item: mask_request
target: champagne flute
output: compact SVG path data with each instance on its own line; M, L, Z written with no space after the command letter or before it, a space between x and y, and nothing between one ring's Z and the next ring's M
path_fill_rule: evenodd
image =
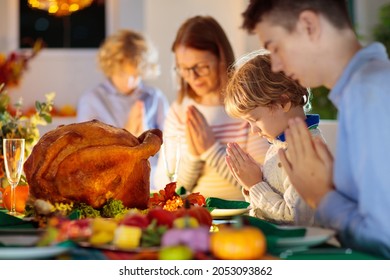
M10 215L17 215L16 210L16 204L15 189L19 182L23 169L24 158L25 148L25 139L3 139L3 149L4 163L7 179L11 186L11 208L9 212Z
M172 182L176 182L177 178L179 165L180 161L180 137L178 136L165 136L163 139L162 149L164 162L166 173L171 183Z

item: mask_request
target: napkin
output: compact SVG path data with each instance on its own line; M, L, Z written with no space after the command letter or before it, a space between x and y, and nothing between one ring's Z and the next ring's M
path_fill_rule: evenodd
M214 197L209 197L207 198L206 199L206 207L208 207L210 211L211 211L216 208L219 209L243 209L247 208L250 204L248 202L244 201L227 200Z
M320 246L299 251L287 250L279 254L280 259L297 260L378 260L383 259L376 256L354 250L348 248L344 248L336 247L328 245L320 245Z
M257 217L248 216L244 215L243 217L242 215L243 224L254 226L262 230L263 233L267 236L272 236L276 238L284 238L301 237L305 236L306 230L304 227L284 228L279 227L279 226L261 219L255 218Z
M176 193L179 195L185 195L187 192L187 190L182 186L180 187L176 190Z
M22 228L24 229L35 228L34 223L30 221L24 221L24 220L17 217L15 217L4 212L5 211L0 211L0 230L3 229L9 229Z
M273 253L274 251L278 251L277 244L280 239L287 238L292 238L301 237L305 236L306 232L305 228L296 227L292 228L282 228L272 223L251 216L243 215L242 217L242 221L244 225L250 225L259 228L264 234L266 238L267 245L267 249L268 253Z

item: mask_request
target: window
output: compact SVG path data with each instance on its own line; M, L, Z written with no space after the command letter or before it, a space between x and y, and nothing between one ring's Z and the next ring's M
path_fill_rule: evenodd
M28 5L27 0L19 0L19 48L30 48L35 41L40 38L45 42L45 48L68 48L72 49L79 48L98 48L106 35L106 31L105 0L98 0L93 2L90 6L79 11L75 12L68 16L60 17L49 15L47 11L37 9L33 9Z

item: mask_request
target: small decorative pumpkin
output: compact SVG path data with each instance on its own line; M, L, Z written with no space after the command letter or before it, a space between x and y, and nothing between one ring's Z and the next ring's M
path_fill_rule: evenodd
M210 240L210 250L214 256L220 259L233 260L240 260L259 259L266 253L266 238L260 229L250 226L236 227L232 227L222 227L216 232L211 233Z
M28 200L29 192L29 186L27 185L20 185L15 188L16 203L15 206L15 210L19 213L23 213L25 209L27 198ZM8 210L10 210L11 206L11 188L12 187L8 186L4 189L2 196L3 196L3 201L4 207Z
M212 224L212 217L210 213L207 209L208 208L197 206L192 206L188 208L186 207L179 208L176 212L175 210L175 215L177 218L187 216L193 217L198 220L199 225L204 225L210 227Z

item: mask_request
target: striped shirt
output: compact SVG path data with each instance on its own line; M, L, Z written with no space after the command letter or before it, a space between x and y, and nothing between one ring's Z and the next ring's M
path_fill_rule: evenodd
M240 186L231 173L225 161L226 151L226 144L229 142L236 142L256 160L260 164L262 164L269 145L266 140L252 133L247 122L229 117L226 112L223 105L213 106L200 105L190 98L185 98L181 104L174 102L170 108L164 126L164 136L180 136L181 146L181 156L177 182L178 186L183 186L188 190L192 192L198 192L206 197L217 197L225 199L238 200L244 200ZM217 142L199 157L194 156L190 154L185 136L185 123L187 107L193 104L204 116L214 133ZM167 181L164 169L163 157L159 157L159 160L156 172L155 183L160 189L164 188Z

